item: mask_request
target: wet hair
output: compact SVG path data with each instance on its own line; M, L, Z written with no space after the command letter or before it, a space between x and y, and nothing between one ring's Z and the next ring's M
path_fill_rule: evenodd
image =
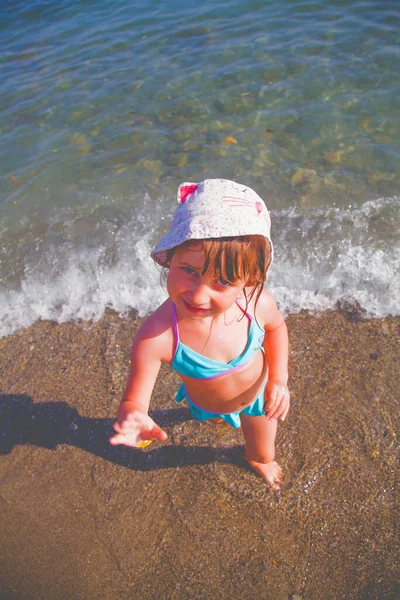
M239 281L244 281L246 286L251 288L250 293L243 290L247 310L248 305L255 295L255 306L261 294L266 278L267 272L272 260L271 248L267 239L261 235L244 236L220 238L213 238L201 240L189 240L167 251L164 266L167 270L173 255L188 248L199 249L203 250L205 254L205 260L202 272L203 275L212 267L217 278L235 284Z

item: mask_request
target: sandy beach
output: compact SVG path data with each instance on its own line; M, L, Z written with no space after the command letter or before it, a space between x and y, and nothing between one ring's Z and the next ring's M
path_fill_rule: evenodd
M282 491L275 495L244 465L242 432L192 421L187 409L173 402L179 379L166 365L160 373L151 407L154 419L166 428L170 438L143 451L110 447L108 439L127 373L130 345L140 321L133 316L123 319L111 312L95 323L37 323L0 341L1 387L1 599L113 600L261 598L266 600L397 599L396 480L396 435L399 418L399 317L363 321L356 308L314 316L304 312L288 318L291 347L290 362L291 412L277 434L277 458L285 472Z

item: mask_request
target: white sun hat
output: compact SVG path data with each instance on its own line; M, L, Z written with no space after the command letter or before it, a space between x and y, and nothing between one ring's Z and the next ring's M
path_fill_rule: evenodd
M178 205L175 211L169 231L160 241L151 253L153 260L162 266L166 266L167 251L189 240L232 237L251 235L263 235L269 243L271 259L268 268L272 262L273 248L270 236L271 221L269 213L264 202L258 194L249 187L226 179L208 179L198 183L185 182L179 186L177 195Z

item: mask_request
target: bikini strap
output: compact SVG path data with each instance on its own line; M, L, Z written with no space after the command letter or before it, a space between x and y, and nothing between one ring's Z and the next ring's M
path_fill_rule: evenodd
M248 319L250 322L253 319L252 315L249 314L237 299L236 302L237 305L243 313Z
M180 343L180 338L178 324L176 309L175 303L171 302L171 306L172 322L175 340L175 344L174 348L173 357L171 363L172 364L176 354L178 347ZM245 316L248 318L249 322L253 321L253 317L242 307L240 303L236 299L236 303Z
M175 342L175 344L172 362L175 356L180 340L177 316L175 303L171 302L172 322L174 334Z

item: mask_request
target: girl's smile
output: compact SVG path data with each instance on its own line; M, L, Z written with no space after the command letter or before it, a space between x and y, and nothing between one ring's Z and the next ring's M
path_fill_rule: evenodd
M182 299L185 307L191 313L200 315L206 313L208 309L204 308L198 307L193 306L190 304L184 299Z

